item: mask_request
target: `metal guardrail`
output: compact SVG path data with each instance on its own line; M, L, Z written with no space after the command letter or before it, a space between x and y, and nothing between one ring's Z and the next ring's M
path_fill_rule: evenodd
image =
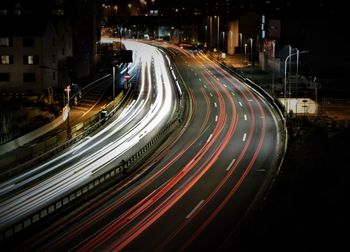
M141 158L155 146L163 141L172 131L176 129L181 122L180 117L183 112L182 99L178 99L176 112L172 120L168 123L147 143L128 159L123 161L116 167L104 173L98 177L67 194L59 199L52 202L40 210L30 214L27 217L11 226L7 227L0 231L0 241L4 241L28 227L34 224L38 223L38 221L59 210L61 210L65 207L87 195L89 193L98 189L103 185L111 181L128 173L128 169L133 167ZM111 117L117 110L117 107L113 107L113 105L108 105L105 109L107 112L107 116L100 120L86 131L81 134L60 147L63 149L67 147L66 144L71 145L90 133ZM58 147L56 152L60 151ZM127 98L127 95L123 96Z
M74 202L87 194L92 191L95 190L105 183L109 182L113 179L128 172L128 168L132 166L137 161L148 151L156 144L165 138L179 123L177 117L170 122L151 140L138 151L130 158L111 170L106 172L97 178L87 183L75 190L55 201L51 203L47 206L31 214L21 221L13 225L2 230L0 234L0 241L3 241L26 228L36 223L43 218L54 212L61 209L69 204L69 203Z
M27 160L29 155L31 159L28 161L24 162L19 165L0 174L0 180L4 177L13 176L20 173L28 167L36 164L41 161L45 160L50 157L71 146L83 138L90 134L104 123L108 119L114 114L124 101L129 95L131 89L128 89L126 93L122 92L117 96L117 98L108 104L105 109L108 113L108 116L102 120L102 111L84 121L79 123L72 126L72 132L73 138L67 141L66 140L66 132L64 131L57 135L43 141L32 147L27 151L27 155L23 155L22 152L21 155L22 160ZM18 157L16 155L16 162L20 161ZM63 142L63 144L58 145L59 142ZM8 162L11 162L10 156Z

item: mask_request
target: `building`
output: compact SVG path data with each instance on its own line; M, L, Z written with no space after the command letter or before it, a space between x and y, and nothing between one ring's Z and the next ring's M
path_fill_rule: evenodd
M63 0L2 0L0 4L0 37L1 41L0 50L2 58L0 66L0 90L9 90L16 89L22 92L30 90L40 91L49 87L55 87L62 89L73 80L94 75L98 58L97 48L100 34L97 25L97 0L79 0L75 1ZM27 63L22 57L31 56ZM28 45L24 42L31 40Z
M71 22L73 33L73 63L72 61L73 69L72 76L74 79L78 79L94 75L96 69L96 65L99 59L98 50L97 50L100 39L100 31L98 25L98 18L99 14L97 11L97 0L61 0L63 3L64 14Z
M72 47L71 30L65 21L56 21L54 24L52 19L46 19L23 16L16 17L8 16L1 16L0 19L1 24L11 24L9 25L1 25L0 34L0 89L2 90L25 93L30 92L39 93L50 87L63 87L64 83L69 81L69 70L65 68L67 58L72 57Z
M49 1L39 0L34 2L30 0L25 1L15 0L3 0L0 4L0 89L4 92L28 93L30 92L41 93L49 87L62 89L65 84L70 81L70 70L67 63L73 56L72 33L70 22L64 15L61 3L63 1Z

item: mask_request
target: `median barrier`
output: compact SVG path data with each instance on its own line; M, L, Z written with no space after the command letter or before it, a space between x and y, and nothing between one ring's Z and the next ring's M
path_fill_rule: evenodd
M135 168L138 163L152 153L152 149L156 149L158 145L162 143L172 132L178 128L180 124L179 119L182 116L179 114L184 112L182 102L179 98L177 104L176 112L171 121L166 124L152 139L144 144L130 157L125 160L124 159L116 166L100 175L96 178L75 189L61 197L49 203L48 205L41 209L30 213L20 221L9 226L0 231L0 241L3 241L22 231L22 230L35 224L43 218L45 218L51 214L56 212L64 207L76 202L91 193L95 192L99 189L104 188L101 186L111 183L118 178L122 178ZM113 101L105 107L97 116L98 119L102 118L100 114L103 111L108 111L106 117L109 118L117 111L117 107L120 103ZM76 137L55 149L59 150L63 149L75 142ZM99 120L94 126L83 132L85 133L89 132L92 128L100 126L104 120ZM80 134L80 139L85 134ZM131 92L129 88L127 92ZM122 98L125 99L126 95Z

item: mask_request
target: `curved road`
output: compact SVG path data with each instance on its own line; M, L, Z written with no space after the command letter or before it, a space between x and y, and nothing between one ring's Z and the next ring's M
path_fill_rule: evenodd
M177 67L175 73L179 78L178 82L185 84L188 96L189 116L183 128L171 143L162 149L148 162L141 169L149 171L135 176L134 181L128 181L128 186L112 188L108 191L73 214L69 215L18 245L19 249L55 250L100 251L174 251L185 250L194 251L201 250L210 251L218 248L229 234L238 227L240 221L264 185L276 171L284 144L279 133L283 124L280 117L264 99L253 90L233 77L203 55L194 55L180 48L168 45L166 49Z
M126 160L152 139L163 126L172 118L176 105L176 90L171 83L169 70L165 66L165 57L154 47L147 45L131 42L126 42L127 46L134 51L135 64L131 67L130 72L134 75L139 75L140 85L137 86L134 98L114 119L108 121L108 125L75 146L32 169L31 171L0 184L0 229L2 230L15 223L22 220L80 186L92 180L105 171L116 166L124 159Z

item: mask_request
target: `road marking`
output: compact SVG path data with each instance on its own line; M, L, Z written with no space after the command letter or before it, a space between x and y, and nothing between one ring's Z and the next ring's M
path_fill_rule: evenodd
M212 134L210 134L209 139L208 137L207 143L211 140L212 136Z
M235 162L237 160L235 159L234 158L226 169L226 171L229 171Z
M215 101L214 104L215 108L217 108L217 103Z
M213 95L210 91L210 96L213 97Z
M246 135L248 134L244 133L242 141L245 142L246 140Z
M199 80L200 81L202 81L200 77Z
M204 202L204 200L201 200L193 209L186 217L186 219L189 219L194 213Z
M248 115L244 114L244 120L247 120L247 116Z
M216 115L215 120L216 123L218 120L218 115Z
M225 87L227 88L227 85L225 83L224 86Z
M248 99L249 103L250 102L254 101L252 99Z
M235 96L234 92L231 92L232 95Z
M241 102L240 101L239 104L242 108L243 106Z
M202 85L205 87L203 88L207 88L207 86L206 85Z

